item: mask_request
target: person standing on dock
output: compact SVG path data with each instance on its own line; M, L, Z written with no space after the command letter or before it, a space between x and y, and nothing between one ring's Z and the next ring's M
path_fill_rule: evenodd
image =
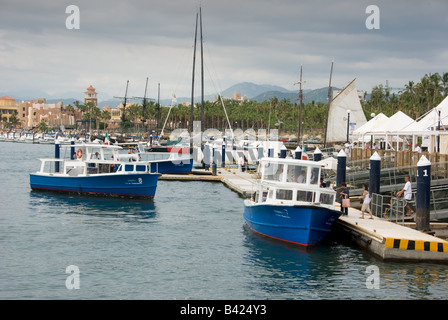
M342 182L341 187L340 195L341 201L341 207L342 215L348 216L346 215L348 215L349 199L349 190L347 187L347 186L346 182ZM348 203L348 205L344 204L344 202ZM347 200L348 200L348 201L344 201L344 199Z
M363 215L359 218L364 219L364 212L367 210L370 215L370 219L374 219L373 215L370 208L370 195L368 190L368 186L365 184L363 184L363 191L364 189L363 196L363 201L361 209L361 214Z
M400 197L404 194L405 205L406 211L406 216L410 216L414 213L411 207L409 202L412 200L412 186L410 181L410 177L408 175L406 176L405 177L405 185L403 189L397 193L397 196Z

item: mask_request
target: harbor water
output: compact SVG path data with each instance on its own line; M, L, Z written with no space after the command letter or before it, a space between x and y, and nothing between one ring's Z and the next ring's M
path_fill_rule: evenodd
M432 263L384 262L334 235L317 247L307 250L258 236L246 227L243 218L243 198L219 182L195 182L159 181L155 200L133 200L69 195L30 191L29 173L37 171L40 165L38 158L53 157L54 145L0 142L0 299L77 299L226 300L240 299L307 300L375 299L380 300L409 299L446 299L448 295L448 266ZM77 278L71 282L74 271L75 267Z

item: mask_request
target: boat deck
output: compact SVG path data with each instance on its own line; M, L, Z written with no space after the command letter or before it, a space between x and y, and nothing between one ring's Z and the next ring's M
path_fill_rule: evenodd
M389 260L406 261L410 260L417 261L437 261L448 262L448 241L380 218L369 219L369 214L365 214L365 219L360 219L361 211L355 208L350 208L347 216L341 216L338 220L336 227L344 231L344 235L349 236L351 240L380 258L384 260ZM241 172L237 169L222 168L218 168L216 176L213 176L211 170L208 171L201 169L194 170L191 174L179 175L174 175L164 174L158 180L195 181L210 181L221 182L231 189L238 193L243 197L250 197L255 191L256 174L249 172Z

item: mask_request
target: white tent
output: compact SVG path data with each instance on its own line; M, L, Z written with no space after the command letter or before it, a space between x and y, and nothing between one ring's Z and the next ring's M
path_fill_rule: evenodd
M328 142L339 142L346 141L347 133L347 122L348 114L350 114L349 132L351 133L358 128L366 123L367 121L362 108L355 83L355 78L351 83L344 88L331 102L328 114L328 118L326 140Z
M437 130L439 122L440 121L441 127L448 126L448 97L446 97L438 106L434 108L429 112L419 121L420 127L424 130Z
M353 132L354 135L360 135L364 134L372 129L375 125L377 126L381 123L388 120L389 118L385 115L382 113L380 113L363 125L355 130Z
M399 111L385 121L378 122L367 132L372 133L389 133L393 134L402 132L404 128L412 124L415 121L401 111Z

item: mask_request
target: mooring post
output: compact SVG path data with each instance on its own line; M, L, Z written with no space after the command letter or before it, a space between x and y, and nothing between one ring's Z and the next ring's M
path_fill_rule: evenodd
M225 163L226 163L225 159L226 155L226 146L225 141L223 141L222 148L221 166L223 168L225 167Z
M321 161L322 157L322 153L320 149L318 148L317 147L313 154L313 160L317 162L320 161Z
M377 152L373 152L375 153L370 157L370 171L369 192L371 197L373 193L379 194L380 192L380 178L381 162L381 158Z
M347 157L345 152L341 149L342 150L338 153L337 160L337 172L336 183L336 187L341 187L343 181L344 183L346 179L346 159Z
M75 153L75 148L74 146L75 142L74 138L71 138L70 142L71 146L70 151L70 159L73 160L76 158Z
M59 141L55 141L55 158L58 159L60 158L60 148ZM56 161L55 164L55 172L59 172L60 168L60 164L59 161Z
M431 176L431 162L423 155L420 159L417 165L417 181L416 204L416 229L420 231L430 231L430 198Z
M283 144L280 151L280 158L284 158L282 159L286 158L287 149Z
M298 146L295 150L295 157L293 158L300 160L301 160L302 154L302 149Z

